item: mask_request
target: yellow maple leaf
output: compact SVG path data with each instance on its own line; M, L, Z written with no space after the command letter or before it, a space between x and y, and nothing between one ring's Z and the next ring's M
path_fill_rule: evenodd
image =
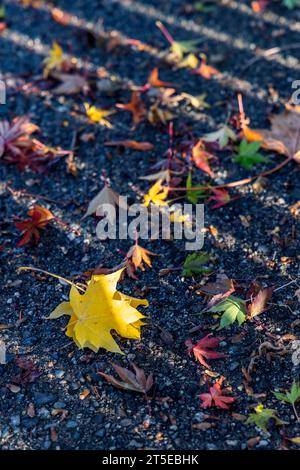
M51 70L58 69L60 68L63 62L63 51L59 44L55 41L54 40L52 47L52 48L49 52L49 56L45 58L43 62L44 66L44 73L43 71L44 79L48 77Z
M162 187L162 179L159 179L149 190L149 192L145 195L144 196L144 201L143 205L147 207L148 207L150 203L152 203L159 206L166 206L167 204L168 203L164 200L167 198L168 194L168 189L164 187Z
M112 124L106 119L104 119L114 113L110 110L105 110L95 107L97 106L90 105L86 102L84 105L86 113L88 117L92 122L101 124L102 125L109 128L112 128Z
M76 286L72 285L70 292L69 302L63 302L50 314L49 319L56 319L63 315L69 315L70 319L67 326L66 335L74 340L77 346L81 349L87 347L96 352L101 348L114 352L123 354L110 332L113 330L123 337L133 339L139 339L141 334L140 330L144 316L135 308L141 305L148 306L148 301L145 299L137 299L117 291L116 287L123 270L123 269L108 275L94 275L89 282L86 291L81 295Z

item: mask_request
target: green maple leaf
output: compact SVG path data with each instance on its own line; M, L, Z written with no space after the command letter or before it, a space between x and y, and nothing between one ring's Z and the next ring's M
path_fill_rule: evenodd
M187 190L186 194L188 201L192 203L193 204L197 204L199 198L206 198L205 192L201 190L191 191L188 190L192 188L193 188L192 179L192 174L190 171L189 174L187 178L186 185Z
M267 426L268 426L270 420L274 418L276 426L277 425L281 425L288 424L281 420L280 420L276 414L276 411L271 409L266 408L261 404L255 408L255 413L251 413L245 423L248 424L253 424L257 426L263 430L263 431L268 432Z
M196 252L187 256L183 266L182 275L182 276L186 277L190 277L196 274L205 274L210 273L212 269L204 265L207 265L210 259L210 254L203 252Z
M218 142L220 149L222 149L227 146L229 140L235 141L237 137L233 130L232 130L226 125L222 125L217 131L209 133L203 137L203 140L207 142Z
M222 313L219 328L219 330L232 324L236 321L240 326L246 319L246 308L244 300L241 299L232 295L226 298L226 299L214 306L207 311L214 313Z
M292 405L296 403L300 398L300 387L298 384L294 383L293 384L290 391L285 393L273 392L276 398L279 400L292 404Z
M175 41L171 44L170 49L178 58L178 59L182 59L184 56L184 54L194 52L197 50L197 45L201 39L196 39L196 40L176 41Z
M248 143L246 140L242 140L239 147L238 152L233 159L234 162L238 163L246 169L251 169L255 165L261 163L265 163L269 161L265 156L258 152L261 145L260 141Z

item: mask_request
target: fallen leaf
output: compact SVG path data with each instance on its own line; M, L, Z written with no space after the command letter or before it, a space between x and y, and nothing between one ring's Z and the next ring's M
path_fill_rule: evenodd
M86 102L84 105L87 117L94 123L97 123L104 126L108 128L112 128L112 124L105 118L115 113L111 110L106 110L95 107L97 106L90 105Z
M136 270L139 268L143 271L145 270L145 265L146 265L151 268L152 266L151 261L149 256L155 256L156 254L142 247L136 243L129 249L129 250L126 255L127 258L131 260Z
M206 173L212 178L213 178L213 173L211 169L209 164L209 160L214 157L211 154L205 150L202 140L200 140L193 146L192 151L192 157L193 161L197 168Z
M167 124L167 122L172 120L176 117L174 114L167 110L160 107L159 107L157 103L154 103L150 108L147 114L147 118L149 122L153 125L163 124Z
M69 95L76 94L82 92L85 94L89 91L89 86L88 82L86 78L78 74L70 74L57 72L51 73L52 77L62 82L61 84L56 87L52 90L53 93L59 95Z
M40 230L42 230L47 226L50 221L54 219L54 215L47 209L43 207L39 206L35 206L27 212L30 219L15 222L16 228L22 232L22 239L18 242L17 247L21 247L31 242L38 244L40 237Z
M265 309L268 301L271 297L273 292L273 288L263 288L265 289L261 289L255 297L247 307L248 313L250 318L253 318L258 315L262 313Z
M216 426L215 423L202 422L200 423L193 423L192 425L192 429L199 430L206 430Z
M217 209L226 205L232 201L232 199L228 191L224 189L222 189L212 188L211 190L213 194L213 195L209 197L208 202L210 201L214 201L216 202L212 205L211 209Z
M241 299L232 295L230 295L224 300L210 308L208 311L212 313L220 313L221 317L219 329L226 327L237 321L240 326L246 319L246 311L245 302Z
M204 135L203 140L207 142L218 142L220 149L222 149L227 146L230 140L234 142L237 140L237 136L236 136L235 132L226 125L222 125L217 131Z
M175 86L170 83L159 80L158 69L159 68L155 67L150 74L147 80L147 84L148 84L153 87L172 87Z
M222 394L223 390L221 389L222 379L220 379L211 387L209 387L209 392L207 393L200 394L199 397L202 401L201 408L205 408L216 407L222 409L228 410L231 404L237 400L235 397L229 397Z
M124 210L127 210L127 204L123 198L119 194L112 190L109 186L105 185L101 191L92 199L84 216L82 217L84 218L95 213L98 217L105 217L105 205L110 205L116 208L117 206Z
M193 70L192 73L199 75L208 80L212 78L212 77L220 74L220 71L213 67L209 65L207 65L206 60L207 59L203 59L200 65L197 69Z
M251 130L255 137L259 136L260 139L255 138L255 140L261 140L261 144L264 149L277 152L278 153L295 159L297 163L300 163L300 133L299 129L300 125L300 106L290 107L287 106L285 111L283 113L275 115L271 115L270 119L271 125L271 130ZM252 136L250 133L244 135L249 141L253 141Z
M195 346L190 338L184 342L188 349L187 351L190 356L193 353L195 357L202 365L208 369L212 369L206 362L204 358L209 359L217 359L226 357L225 354L214 351L215 348L218 347L219 343L225 339L223 337L219 337L211 338L212 334L210 333L199 341Z
M143 299L137 299L126 295L116 290L117 283L124 270L123 269L108 275L93 275L84 293L82 295L74 284L70 291L70 298L69 302L62 302L50 315L49 319L55 319L67 314L70 318L65 335L72 338L76 344L81 349L87 347L96 352L101 348L114 352L123 354L111 334L112 330L116 331L119 335L125 338L136 339L140 338L140 330L143 323L141 320L145 317L135 308L141 305L148 306L147 300Z
M159 179L149 190L147 194L144 197L144 201L143 205L147 207L148 207L151 202L155 205L162 206L167 206L167 202L164 200L167 198L168 194L168 189L162 186L162 179Z
M138 142L134 140L122 140L118 141L108 141L104 143L105 146L112 147L118 147L118 146L141 151L148 151L153 149L154 145L148 142Z
M52 47L52 48L49 52L48 56L45 58L43 62L44 66L44 77L47 78L52 70L59 70L61 67L63 63L64 59L63 55L63 51L59 44L55 41L54 40Z
M207 264L209 264L210 258L210 254L205 252L195 252L187 256L183 265L182 276L186 277L190 277L194 275L201 274L205 274L211 272L211 268L207 267Z
M24 356L23 357L19 357L15 359L15 363L21 370L21 372L17 375L11 378L11 382L16 385L27 385L27 384L35 382L37 378L41 376L42 372L36 368L35 364L29 359Z
M123 110L128 111L132 113L133 123L136 126L142 121L146 114L146 109L142 100L140 96L140 92L134 91L132 93L131 100L129 103L125 104L116 104L116 107Z
M278 418L276 411L266 408L261 404L255 407L255 413L251 413L245 423L248 424L253 424L257 426L263 430L263 431L268 432L267 426L268 426L270 420L272 419L274 420L276 425L280 425L287 424Z
M112 366L122 380L121 381L108 374L101 372L97 372L107 381L115 387L127 391L132 391L146 395L148 391L152 388L154 382L152 373L147 377L143 369L141 369L134 364L132 364L132 368L134 369L134 373L127 369L119 366L117 364L111 363Z

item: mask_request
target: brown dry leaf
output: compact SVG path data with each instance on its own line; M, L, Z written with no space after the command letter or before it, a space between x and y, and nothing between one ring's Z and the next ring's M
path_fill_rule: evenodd
M225 294L229 291L233 291L234 289L233 281L224 274L217 274L215 282L211 282L199 288L199 292L206 293L204 294L211 295Z
M203 423L196 423L192 424L192 429L199 430L205 430L209 429L213 427L215 427L215 423L201 422Z
M270 116L271 128L270 130L263 129L259 130L244 129L244 134L247 140L252 141L262 140L262 148L267 150L274 151L278 153L294 159L298 163L300 163L300 106L293 107L286 104L286 110L280 114Z
M295 296L296 296L299 302L300 302L300 289L297 289L295 292Z
M154 145L148 142L138 142L134 140L121 140L117 141L108 141L104 143L105 146L109 147L118 147L118 146L127 148L135 150L146 151L152 150L154 147Z
M260 436L256 436L256 437L251 438L247 440L247 445L248 449L252 449L254 447L260 442L261 438Z
M131 371L116 364L112 363L112 366L122 380L122 381L115 378L111 375L101 372L98 373L115 387L127 391L134 391L146 395L148 391L152 388L154 382L152 372L147 378L144 371L132 363L132 368L134 369L134 373Z
M76 94L82 92L85 94L89 91L89 85L87 79L79 74L59 73L52 72L51 75L54 78L62 82L61 84L56 87L52 90L53 93L59 95L69 95Z
M111 205L115 207L119 206L122 209L127 210L127 205L125 201L121 197L121 196L106 185L105 185L103 189L95 196L89 204L88 208L83 218L85 218L90 215L94 214L95 212L97 216L104 217L105 214L102 207L106 204Z
M237 413L234 413L233 411L232 416L232 417L238 421L242 422L246 421L247 417L247 416Z
M176 117L174 114L167 110L159 107L157 103L154 103L150 108L147 114L147 118L149 122L153 125L163 124L165 125L169 121L170 121Z
M249 318L253 318L258 315L262 313L265 309L268 301L271 297L273 292L273 288L265 288L260 290L253 300L249 306L248 304L248 310Z
M131 100L129 103L125 104L116 104L116 107L132 113L133 120L133 124L136 126L137 125L141 122L144 117L146 113L146 109L142 100L140 96L140 92L134 91L133 90Z

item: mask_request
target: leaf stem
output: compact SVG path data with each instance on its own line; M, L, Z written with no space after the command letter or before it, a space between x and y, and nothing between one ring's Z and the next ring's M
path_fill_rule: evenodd
M42 269L29 266L23 266L18 268L17 267L17 272L28 270L44 273L45 274L63 281L64 282L72 286L76 284L75 283L63 277L47 271ZM85 292L86 291L82 288L78 286L77 285L78 290Z

